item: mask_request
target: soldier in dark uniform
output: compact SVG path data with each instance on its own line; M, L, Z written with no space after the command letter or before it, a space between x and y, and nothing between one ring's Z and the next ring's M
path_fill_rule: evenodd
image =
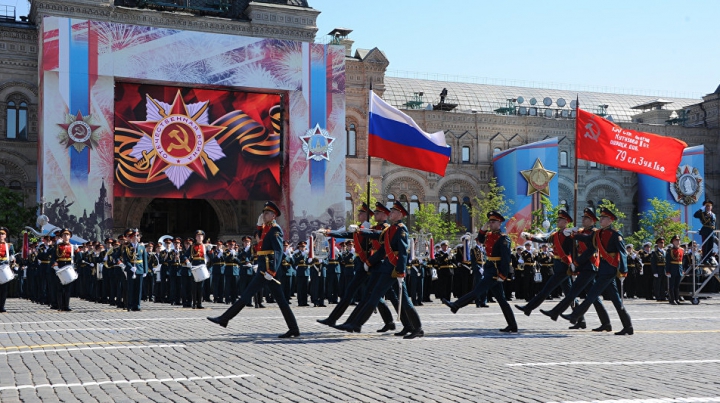
M113 263L113 277L112 284L113 286L111 290L112 294L113 305L124 310L125 306L126 290L127 283L126 274L122 265L122 253L127 242L124 234L119 235L117 244L113 251L112 259Z
M160 280L156 284L155 297L154 302L159 303L168 302L168 295L169 283L168 281L170 268L168 259L169 251L172 243L172 239L168 237L163 240L163 244L158 244L159 251L157 253L158 260L160 265Z
M568 275L576 276L570 289L558 304L550 310L539 310L545 315L554 320L569 307L576 302L576 298L584 291L588 293L595 281L599 264L599 256L591 237L578 242L573 255L573 261L568 270ZM597 231L594 225L598 220L591 208L585 208L583 213L582 224L579 234L591 236ZM596 298L593 305L601 322L601 326L591 330L596 332L605 331L613 331L608 314L600 299ZM584 316L579 318L576 324L569 329L585 329L587 326Z
M298 306L308 306L308 289L310 273L310 267L308 263L308 253L305 249L307 244L304 240L297 243L297 249L293 255L293 259L296 265L297 295Z
M643 265L640 255L635 251L632 244L627 244L626 247L628 270L628 274L624 282L623 286L626 298L633 299L637 298L639 284L641 277L640 275Z
M127 280L127 289L126 306L127 311L141 311L140 304L141 304L143 279L146 275L148 271L148 258L146 248L140 241L139 229L129 229L125 231L125 235L128 240L127 244L123 247L122 258Z
M609 210L604 207L601 211L600 223L601 229L591 234L576 234L575 239L585 242L590 241L597 246L600 262L595 283L588 292L585 300L568 315L562 314L560 315L572 323L577 323L580 318L597 299L602 294L613 302L623 326L622 330L614 334L619 335L632 335L634 332L631 319L624 306L614 280L618 276L625 276L627 272L627 264L625 246L621 234L612 228L612 223L618 218Z
M700 219L702 226L699 232L702 238L702 259L700 263L703 264L709 260L713 253L713 247L717 242L715 233L716 225L716 215L712 212L713 204L712 200L705 200L703 203L704 209L700 209L694 213L694 217Z
M326 268L326 296L329 304L337 304L340 296L339 291L339 285L342 272L340 250L337 248L335 238L330 238L329 242L330 254L329 252Z
M669 283L669 287L668 300L671 305L675 305L680 304L679 286L683 273L683 259L685 252L680 246L680 238L678 235L674 235L671 239L671 247L667 249L665 263L665 275L668 279Z
M453 295L459 296L464 295L472 290L472 267L470 255L471 243L471 234L467 233L461 238L461 244L456 247L454 258L454 263L456 267L454 274L454 278Z
M519 263L523 265L523 268L525 280L525 298L528 302L536 295L540 288L536 280L537 276L536 273L541 272L536 262L535 255L531 249L532 243L528 241L524 243L524 248L520 253Z
M42 237L42 243L39 245L37 254L38 266L37 280L38 284L38 302L42 304L51 304L49 296L49 283L51 271L51 253L52 247L51 238L48 234Z
M654 284L655 300L659 302L666 301L666 293L668 285L667 278L665 275L666 255L665 246L665 240L662 236L656 239L656 246L651 255L651 265L654 278Z
M381 244L377 241L372 240L370 236L363 231L370 226L369 220L377 213L378 219L378 224L372 227L378 231L384 230L387 226L385 219L388 210L385 206L378 202L375 207L375 212L371 211L366 203L362 203L358 211L358 219L362 224L357 231L351 232L327 231L326 235L344 239L353 238L355 247L355 255L354 259L355 273L345 292L344 296L326 319L317 320L319 323L334 327L348 307L362 285L367 283L370 278L370 270L374 263L370 260L373 250L381 249ZM392 313L381 298L376 306L384 322L384 327L379 330L383 332L395 329ZM361 301L353 311L348 320L354 319L359 313L371 290L367 290L364 298L358 297Z
M486 256L483 243L476 238L475 241L475 245L472 249L471 254L471 262L473 270L473 289L479 286L479 284L482 280L484 271L483 267L486 260ZM475 301L476 307L489 308L487 304L486 292L480 295L477 295Z
M539 294L543 294L546 287L554 273L553 266L553 255L548 250L547 244L542 244L539 251L535 251L536 268L536 272L540 271L542 280L541 282L535 281L535 299ZM551 299L554 297L554 291L560 287L556 287L544 298Z
M218 240L210 255L209 263L212 265L212 287L213 303L223 303L223 299L225 278L224 279L225 264L223 252L223 247L224 245L222 241Z
M282 284L284 294L285 294L288 301L291 301L292 287L294 282L295 274L294 263L292 254L292 250L288 241L284 239L283 244L283 252L281 264L284 274L280 280Z
M509 273L509 268L511 261L511 242L509 237L500 231L501 226L505 219L501 214L495 211L491 211L487 215L488 221L478 233L477 240L484 244L487 255L487 259L484 266L483 278L476 286L473 291L461 297L455 303L445 300L441 301L449 307L454 314L461 308L474 301L477 296L491 291L501 308L508 326L500 331L517 333L518 327L512 310L505 298L502 283Z
M345 324L333 327L350 332L359 332L362 326L370 317L384 296L394 297L402 305L401 318L404 328L401 333L404 339L412 339L425 336L420 319L411 301L404 281L398 282L398 278L405 278L409 244L407 227L402 223L402 219L408 215L407 209L397 200L390 210L388 221L393 224L379 232L373 231L362 231L363 235L373 238L377 236L382 243L377 251L368 259L371 267L376 267L374 273L377 278L371 292L359 308L354 318L350 318ZM397 294L394 288L394 284L398 285ZM377 263L378 259L382 259L381 263Z
M355 263L354 265L355 256L353 250L353 244L352 240L347 240L344 244L344 250L341 254L341 258L342 272L339 293L340 300L347 297L347 291L350 283L353 278L355 270ZM348 296L352 300L354 296Z
M642 262L642 274L639 279L638 296L650 300L654 299L653 294L653 276L651 262L651 242L645 242L642 249L638 253L639 256Z
M275 220L281 214L279 208L272 202L266 202L262 213L263 225L258 242L261 246L258 252L258 268L253 279L239 300L235 303L219 317L208 317L208 320L227 328L228 322L238 314L245 306L250 305L252 297L256 292L267 284L275 298L289 329L286 333L278 337L283 338L298 337L300 334L296 320L280 286L279 282L275 278L282 269L281 263L283 234L282 230Z
M545 299L549 297L556 288L560 287L567 296L571 286L571 275L574 270L573 256L574 248L573 241L568 224L573 222L572 218L566 211L561 209L558 212L557 220L558 228L546 236L532 236L527 233L521 233L525 238L537 242L549 242L553 244L553 251L554 255L548 255L547 248L536 258L544 265L552 264L552 276L548 276L544 287L524 306L516 305L516 308L522 311L525 315L529 316L533 310L540 306ZM543 273L544 279L546 274L549 274L549 269L546 268L546 273Z
M441 249L434 257L437 274L438 278L435 285L435 292L436 298L441 298L450 299L452 288L455 266L453 263L449 248L449 244L447 240L443 240L440 244Z
M73 246L70 242L70 238L72 237L72 232L66 228L60 231L61 240L57 244L52 254L51 265L56 272L66 266L73 264ZM53 281L57 282L56 283L57 309L61 311L72 311L69 306L71 287L71 283L63 285L55 274Z
M14 262L14 246L6 240L9 233L9 230L5 227L0 227L0 265L7 265L11 266ZM0 284L0 313L6 313L5 304L8 294L8 289L9 285L13 281L9 281L3 284Z
M233 304L237 301L238 295L238 288L240 272L242 263L240 259L242 252L236 250L237 245L230 240L226 241L226 248L223 253L222 257L224 265L224 272L223 276L224 280L224 302L227 304Z
M326 307L324 302L326 298L326 289L325 287L327 268L326 260L315 258L311 264L310 269L310 289L311 301L314 307Z

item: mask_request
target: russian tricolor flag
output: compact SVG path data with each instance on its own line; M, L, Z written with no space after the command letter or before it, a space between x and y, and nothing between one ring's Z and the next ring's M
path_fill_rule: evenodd
M385 102L371 90L370 93L369 140L368 155L381 158L398 165L406 167L435 173L443 177L450 158L451 148L446 144L444 132L426 133L419 127L413 119Z

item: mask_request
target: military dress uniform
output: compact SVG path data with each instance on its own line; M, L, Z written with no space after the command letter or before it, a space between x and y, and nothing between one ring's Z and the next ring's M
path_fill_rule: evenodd
M330 248L331 252L328 256L326 268L326 279L325 284L326 294L326 298L330 304L337 304L340 296L339 284L342 273L341 260L342 257L339 250L335 246L336 243L334 238L330 238Z
M271 223L263 225L260 235L261 247L258 253L258 268L247 288L243 292L239 300L235 303L219 317L208 317L208 320L226 327L229 321L233 318L246 306L251 304L253 295L267 285L274 296L289 329L285 334L278 336L282 338L298 337L300 334L296 319L285 297L279 282L276 278L281 272L282 268L281 264L283 251L283 232L279 225L273 220ZM280 216L280 210L273 202L267 202L263 210L272 212L276 217Z
M641 279L641 273L643 265L640 255L633 251L633 253L628 252L628 258L627 262L628 268L628 273L623 286L626 298L633 299L637 298Z
M240 267L243 263L241 260L240 254L231 246L223 252L224 270L224 297L225 303L233 304L237 301L238 295L240 271Z
M664 238L661 237L656 240L656 245L651 254L651 265L654 278L654 284L655 301L666 301L666 294L668 286L668 280L665 274L666 256L666 250L658 244L664 243Z
M148 256L145 246L139 242L134 243L129 242L123 247L122 258L126 279L126 288L127 292L126 303L126 307L127 311L140 311L140 306L142 297L143 283L143 278L148 272ZM136 230L126 231L126 236L136 233Z
M525 283L525 299L529 302L536 294L540 288L535 280L535 273L540 271L540 270L536 262L535 255L531 250L523 249L520 253L520 261L522 261Z
M222 247L222 242L218 242L210 255L210 263L212 267L212 287L213 303L223 303L224 288L225 278L224 279L225 264Z
M355 271L355 264L354 262L355 258L354 254L351 249L347 249L341 253L341 259L342 271L339 294L341 300L347 298L354 299L354 295L348 295L348 291L349 285L354 277ZM351 241L346 241L350 244L351 244Z
M38 302L42 304L50 304L48 280L50 279L49 275L51 274L51 255L52 247L49 241L49 237L47 236L43 238L43 243L39 245L38 249L37 258L38 263L37 282L38 291L37 296Z
M685 251L680 247L674 245L666 250L665 276L669 279L668 298L670 304L675 305L680 303L679 288L683 273L683 259ZM670 241L677 240L679 241L679 238L676 234Z
M284 274L280 280L282 284L283 292L289 302L291 299L292 291L294 283L295 275L294 260L291 252L288 245L283 244L284 248L283 251L281 264Z
M476 244L471 251L471 260L473 279L473 288L478 287L483 278L484 269L483 269L486 259L484 246L476 240ZM475 301L476 307L488 307L487 302L486 293L482 295L477 295Z
M648 250L645 250L645 245L643 245L643 249L638 252L642 262L642 274L640 278L638 290L638 296L650 300L654 299L653 286L653 275L651 261L652 251L649 250L650 244L649 242L645 244L648 246Z
M634 333L630 316L624 306L615 282L616 276L623 276L627 274L627 260L625 244L620 233L609 225L596 231L591 235L576 234L575 239L582 241L592 241L597 247L600 260L596 281L587 293L587 297L580 305L575 307L570 315L560 315L572 323L576 323L579 319L597 299L602 294L613 302L623 327L621 331L614 333L618 335L630 335ZM603 208L600 215L615 221L616 217L610 210Z
M73 263L73 246L68 242L59 241L54 249L51 264L55 271ZM72 283L63 285L57 275L54 275L54 279L55 285L57 301L57 309L61 311L71 311L69 304ZM61 234L71 231L64 229L61 232Z
M308 290L310 274L310 264L312 260L308 258L308 252L302 249L306 246L306 242L302 241L298 243L298 250L293 254L293 259L296 264L297 298L298 306L308 306Z
M13 245L6 241L1 243L0 244L0 265L12 265L13 261L13 257L15 253ZM6 312L5 307L5 303L8 296L8 290L10 285L14 281L10 281L0 285L0 313ZM6 227L0 227L0 232L4 233L7 236L9 232Z
M434 255L435 267L437 271L437 279L434 284L435 288L435 294L436 298L443 299L441 298L449 299L451 295L455 266L452 261L450 254L450 249L446 250L440 250ZM447 244L447 241L443 241L440 245Z
M508 277L511 260L511 242L507 234L497 231L487 231L480 229L476 241L484 244L487 256L483 269L483 278L470 293L462 296L454 302L443 300L444 304L450 307L451 311L455 313L463 307L474 301L478 295L491 292L500 306L508 326L500 331L505 332L518 332L518 327L512 309L505 298L502 282ZM505 221L504 217L496 211L492 211L487 214L488 220Z
M371 290L369 284L370 276L370 269L373 264L370 258L380 247L379 240L372 239L362 226L355 232L344 232L332 231L327 234L336 238L352 239L355 246L354 267L354 275L347 287L343 297L326 319L317 320L318 322L333 327L347 309L356 296L360 300L348 319L348 321L355 318L366 301ZM392 314L381 297L376 305L385 325L383 329L391 330L394 326ZM367 214L369 219L374 214L369 208L366 203L362 203L359 211ZM389 226L383 222L378 222L373 228L375 232L382 232ZM376 211L380 210L384 212L388 211L386 207L378 202L375 207ZM364 293L359 292L362 286L368 284Z
M541 312L555 320L569 307L574 303L577 304L576 298L583 292L589 292L595 282L600 261L596 246L593 243L594 235L596 231L594 226L582 227L578 234L586 236L577 241L573 263L575 268L570 274L576 277L569 290L565 294L564 298L554 307L550 310L541 310ZM594 331L611 331L612 328L609 316L600 298L596 298L592 303L597 313L601 323L600 327L592 329ZM587 327L584 315L579 317L576 324L569 329L584 329ZM597 221L597 218L591 209L585 208L583 215L591 219L593 223Z
M404 280L399 285L397 278L404 278L407 269L408 247L408 230L401 219L384 229L381 233L365 231L363 234L370 237L376 237L383 242L377 251L369 258L369 262L374 266L377 279L369 295L360 305L354 318L350 317L345 324L335 327L341 330L352 332L359 332L362 326L370 317L385 295L392 297L402 304L401 317L404 328L402 333L406 339L413 339L424 335L420 318L411 301ZM401 217L406 217L408 213L402 204L396 201L391 208L400 213ZM398 286L397 295L393 287ZM383 259L378 263L375 259Z
M188 248L185 255L185 259L189 261L192 267L196 267L202 265L207 265L206 252L205 244L194 241L190 248ZM190 275L189 279L191 283L187 282L186 284L190 289L190 298L192 309L203 309L202 303L203 301L203 289L204 281L196 282L192 273L192 269L189 269ZM198 230L194 235L205 235L204 231Z
M714 245L717 243L715 232L716 226L716 215L711 211L707 212L702 209L695 212L694 217L700 220L702 225L699 231L703 241L702 250L702 258L701 263L706 263L706 262L712 254ZM702 205L704 206L708 205L713 206L713 202L709 200L705 200Z

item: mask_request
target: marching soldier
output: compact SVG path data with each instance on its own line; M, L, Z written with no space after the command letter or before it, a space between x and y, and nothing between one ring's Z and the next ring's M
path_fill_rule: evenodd
M492 293L500 306L508 325L506 328L500 329L501 332L507 332L518 333L518 327L512 310L505 298L502 283L508 277L511 260L511 242L509 237L500 231L501 226L505 219L501 214L495 211L490 211L487 215L488 221L480 230L477 237L477 241L483 243L487 252L487 259L484 266L483 279L478 283L473 291L461 297L455 303L445 300L441 301L449 307L453 313L472 302L477 296L488 292Z
M278 338L289 338L301 336L295 318L276 277L281 268L281 262L283 234L282 229L277 225L275 218L281 215L279 208L272 202L266 202L263 211L262 218L263 224L258 243L262 245L258 254L258 268L252 280L237 302L232 305L225 313L218 317L207 317L212 322L227 328L228 322L238 314L243 308L251 303L251 297L267 283L276 300L289 329L286 333L282 334Z
M683 258L685 251L680 246L680 239L678 235L674 235L671 239L671 247L667 249L665 260L665 274L669 282L669 291L668 300L671 305L676 305L680 304L679 286L683 273Z
M473 288L478 287L482 279L484 271L483 267L486 260L486 255L484 246L477 237L475 240L475 245L472 249L471 254L471 262L473 270ZM476 307L488 308L486 293L481 295L477 295L475 301Z
M545 315L556 321L559 315L574 303L576 303L576 299L583 291L588 292L594 284L600 262L596 247L591 236L596 232L595 224L598 220L592 209L585 207L582 219L582 227L578 233L589 237L577 242L576 252L573 256L573 261L568 270L568 275L576 276L569 291L565 293L564 297L552 310L539 310ZM596 332L605 331L613 331L608 314L600 299L596 298L593 305L601 322L601 327L591 329ZM583 329L587 327L584 316L581 316L575 325L569 329Z
M702 259L700 263L706 263L710 258L713 252L713 248L717 241L715 233L716 223L716 215L712 212L713 204L712 200L706 200L702 203L704 208L695 212L694 217L700 219L702 226L699 232L702 238Z
M359 332L362 326L370 317L374 310L386 295L396 298L402 306L401 315L404 328L398 335L402 334L404 339L412 339L425 336L420 319L409 297L404 281L398 284L397 295L393 287L398 278L405 278L408 253L408 230L401 220L409 214L400 202L396 201L391 208L388 219L392 224L381 232L363 231L362 234L372 238L378 237L382 244L379 249L368 259L372 266L377 266L373 274L378 277L371 292L362 304L354 318L349 320L345 324L333 327L350 332ZM381 263L377 264L378 259L382 259ZM386 331L384 327L381 331Z
M12 244L7 241L7 235L9 234L9 230L5 227L0 227L0 266L5 265L11 266L14 262L14 248ZM3 284L0 284L0 313L6 313L5 304L8 294L8 289L9 285L13 281L9 281Z
M146 248L140 241L140 234L138 229L126 229L125 236L128 241L125 245L122 252L122 262L124 266L125 276L127 282L126 291L127 289L126 306L127 311L141 311L140 305L142 297L143 279L148 271L148 258Z
M358 211L358 219L362 224L357 231L350 232L329 231L325 234L338 238L352 238L355 246L355 255L354 259L355 273L345 292L344 296L326 319L316 320L319 323L334 327L362 286L367 283L371 276L370 272L373 265L370 259L373 252L379 250L381 246L378 240L373 240L364 230L372 228L378 231L383 231L388 226L386 220L388 209L377 201L374 212L370 210L368 205L364 201ZM376 306L384 322L384 327L377 331L384 332L395 329L392 314L381 297ZM354 320L362 307L362 304L366 301L371 290L366 290L365 295L359 298L360 302L350 315L348 321ZM370 227L369 219L377 214L377 225Z
M589 235L576 234L574 238L580 241L591 241L597 246L600 262L595 283L588 292L585 300L568 315L560 314L564 318L575 324L602 293L613 302L623 326L622 330L614 334L619 335L630 335L634 333L631 319L624 306L615 282L615 277L627 275L627 264L625 247L622 237L619 232L612 228L612 223L618 218L609 210L602 207L600 221L601 229Z
M552 270L553 275L549 277L541 291L534 296L525 306L516 305L516 308L522 311L525 315L529 316L533 310L537 308L556 288L560 287L567 296L571 286L571 275L574 270L575 266L573 262L573 240L571 237L571 231L567 228L568 224L573 222L572 217L566 211L562 209L558 211L557 222L558 228L546 236L532 236L527 233L521 233L525 238L537 242L551 242L553 246L554 255L548 255L546 245L538 259L541 265L552 265L552 268L546 268L546 275Z
M659 302L666 301L666 293L668 285L667 278L665 275L666 255L665 246L665 240L662 236L656 239L656 246L651 255L651 265L654 278L654 282L655 300Z

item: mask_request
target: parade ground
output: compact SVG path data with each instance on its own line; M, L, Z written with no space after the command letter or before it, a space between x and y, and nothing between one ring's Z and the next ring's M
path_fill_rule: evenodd
M375 331L383 325L375 314L360 333L344 333L316 323L316 319L325 318L332 308L293 307L302 335L297 339L281 340L276 337L287 330L279 310L272 303L265 309L246 308L225 329L206 320L206 316L218 316L228 305L207 303L203 310L177 308L165 304L143 303L141 312L128 312L76 299L71 301L72 312L57 312L24 300L10 299L6 305L8 313L0 315L0 402L467 402L720 402L720 297L676 306L644 300L625 301L636 331L632 337L589 331L600 324L591 308L586 330L569 330L566 321L553 322L536 310L529 318L516 311L520 332L506 335L497 330L507 325L496 303L487 309L468 306L454 315L437 301L418 308L426 337L409 341ZM615 332L621 327L612 305L606 302ZM540 306L548 309L557 299Z

